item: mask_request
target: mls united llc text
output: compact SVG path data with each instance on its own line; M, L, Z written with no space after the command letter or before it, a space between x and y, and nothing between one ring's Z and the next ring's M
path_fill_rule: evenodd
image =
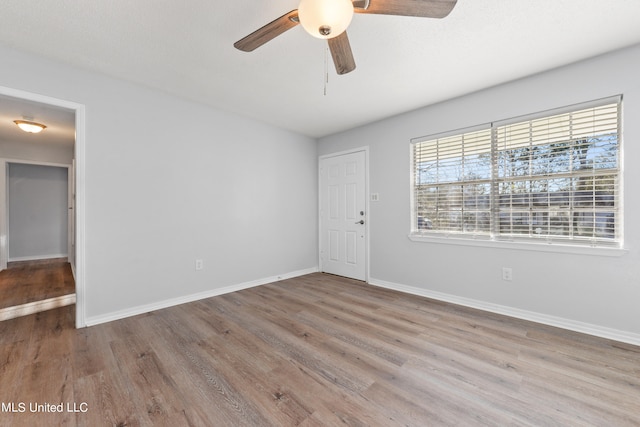
M60 413L64 412L71 413L84 413L88 411L88 404L85 402L78 403L74 402L58 403L21 402L1 402L1 412L22 413L28 412L33 413Z

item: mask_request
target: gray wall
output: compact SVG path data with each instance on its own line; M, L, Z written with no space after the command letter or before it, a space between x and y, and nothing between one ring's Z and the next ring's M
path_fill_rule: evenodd
M9 261L16 261L67 256L68 178L68 168L11 163L8 166L8 223Z
M0 157L8 159L15 159L26 160L36 162L42 162L64 164L71 164L73 157L73 148L61 146L42 144L26 144L14 141L0 140Z
M380 195L380 202L371 202L370 220L371 240L371 281L406 287L535 313L640 335L640 221L640 192L636 189L640 184L640 91L640 45L431 106L321 139L317 148L320 155L368 145L370 149L370 191ZM573 254L416 242L408 240L410 228L410 139L610 96L618 94L624 95L624 182L625 246L629 252L619 257ZM502 266L513 267L513 282L501 280Z
M317 267L317 173L316 140L174 97L161 92L0 47L0 85L86 105L86 315L87 323L146 305ZM193 265L196 258L204 260L204 270L196 272Z

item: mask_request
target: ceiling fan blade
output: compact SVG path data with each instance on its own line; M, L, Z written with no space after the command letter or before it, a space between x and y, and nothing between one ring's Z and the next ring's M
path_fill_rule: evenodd
M354 0L354 11L357 13L394 15L424 17L435 18L444 18L450 13L456 4L457 0Z
M250 52L299 24L297 9L291 11L262 27L240 40L233 44L235 48L246 52Z
M356 66L346 31L343 32L343 33L333 38L328 39L329 47L337 73L340 75L346 74L354 70Z

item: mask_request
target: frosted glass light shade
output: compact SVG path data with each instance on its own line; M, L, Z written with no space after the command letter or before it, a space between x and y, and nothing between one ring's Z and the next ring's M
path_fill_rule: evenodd
M351 0L301 0L298 8L298 12L300 23L307 32L316 38L327 39L335 37L344 32L351 22L354 12L353 5Z
M22 130L29 133L38 133L45 129L46 127L45 125L38 123L22 120L14 120L14 123Z

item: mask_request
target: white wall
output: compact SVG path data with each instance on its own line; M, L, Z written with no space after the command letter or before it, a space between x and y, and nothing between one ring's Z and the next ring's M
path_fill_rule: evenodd
M322 139L317 147L320 155L366 145L370 147L370 190L380 195L380 202L371 202L370 223L371 237L371 281L425 293L441 294L447 297L537 314L544 318L558 318L614 332L618 332L640 342L640 226L640 167L640 77L640 45L411 112ZM448 245L410 241L407 237L410 230L410 203L409 142L411 138L443 132L618 94L624 95L624 180L625 246L629 252L619 257L552 253L492 248ZM506 282L501 279L502 266L513 267L513 282Z
M17 160L17 159L38 162L43 162L63 164L71 164L73 157L73 147L53 146L45 144L26 144L14 141L0 140L0 157Z
M278 276L317 268L317 162L315 140L149 89L1 47L0 85L86 105L86 249L85 292L87 323L94 323L157 303ZM196 258L204 260L204 270L196 272L193 265Z
M8 168L8 214L9 261L16 261L49 258L67 257L68 180L68 168L16 163L9 163Z

